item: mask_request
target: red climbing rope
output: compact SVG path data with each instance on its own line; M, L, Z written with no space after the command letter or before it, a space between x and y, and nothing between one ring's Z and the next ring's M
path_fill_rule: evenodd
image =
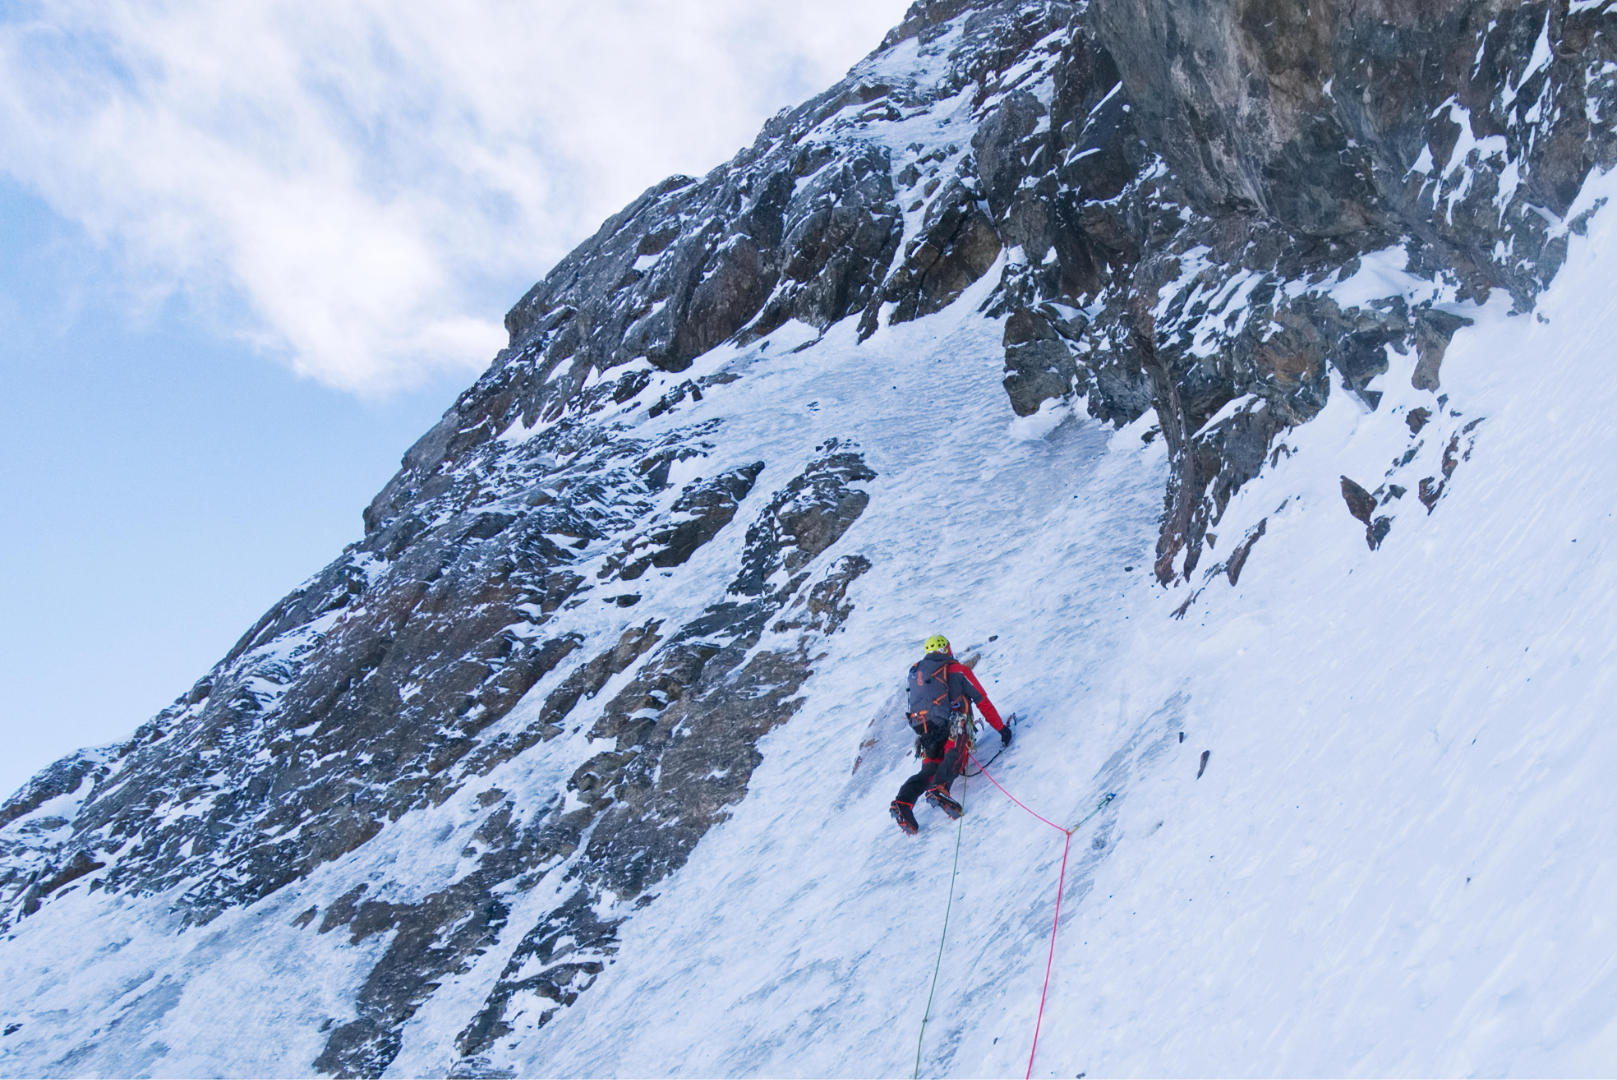
M1066 866L1068 862L1072 833L1112 801L1115 795L1108 793L1094 809L1070 828L1062 827L1025 805L1000 784L975 757L968 748L967 754L978 767L979 771L1016 805L1038 820L1063 833L1064 837L1064 849L1058 885L1047 964L1026 1076L1030 1080L1032 1073L1053 964L1054 951L1058 929Z
M1068 830L1044 817L1025 805L1001 785L971 753L967 751L973 763L977 764L981 773L985 776L1008 798L1016 805L1040 821L1065 834Z
M1070 849L1071 835L1068 831L1065 840L1060 878L1058 882L1055 917L1053 923L1046 969L1038 1014L1026 1075L1027 1080L1030 1080L1034 1062L1050 976L1052 968L1057 929L1059 925L1060 909L1064 884L1064 875Z

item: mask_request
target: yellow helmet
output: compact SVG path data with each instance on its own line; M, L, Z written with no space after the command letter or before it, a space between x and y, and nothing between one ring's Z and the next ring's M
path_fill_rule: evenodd
M948 639L943 634L933 634L927 638L923 644L924 653L952 653Z

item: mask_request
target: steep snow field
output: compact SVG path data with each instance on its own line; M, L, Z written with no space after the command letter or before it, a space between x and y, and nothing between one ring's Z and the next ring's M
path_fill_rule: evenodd
M956 330L938 335L937 319L887 330L830 369L828 340L750 391L820 404L796 422L827 435L854 426L877 472L871 509L841 543L876 562L854 592L858 607L792 724L771 736L750 796L626 931L621 957L578 1007L537 1032L516 1032L495 1065L563 1074L908 1075L949 886L955 829L928 807L916 842L893 829L884 808L912 761L888 756L849 772L869 722L901 727L892 692L926 631L985 645L980 669L997 704L1028 719L994 773L1046 817L1075 821L1109 790L1119 799L1076 834L1036 1075L1608 1074L1617 1063L1617 872L1608 856L1617 825L1617 737L1608 721L1615 683L1617 382L1611 374L1617 215L1602 215L1532 317L1510 317L1501 298L1456 338L1442 370L1448 405L1484 422L1436 513L1407 509L1374 553L1340 496L1341 474L1375 482L1408 443L1407 409L1436 404L1395 360L1373 414L1339 389L1324 416L1293 435L1294 454L1236 499L1227 522L1270 521L1236 588L1216 580L1178 622L1169 615L1186 597L1147 584L1165 459L1133 429L1111 434L1082 419L1048 414L1019 425L989 391L992 330L955 306ZM1055 897L1062 838L979 780L968 780L961 874L921 1071L943 1075L1020 1075L1026 1068ZM401 1076L444 1067L419 1030L392 1070ZM949 503L908 495L941 472L954 482ZM1584 201L1617 193L1611 177L1591 182Z
M519 1025L485 1063L526 1075L909 1075L949 888L957 830L927 806L915 841L893 828L885 806L913 765L894 693L925 634L940 629L969 652L999 708L1023 716L1016 744L992 768L1003 785L1046 817L1075 822L1109 791L1118 799L1075 834L1035 1075L1598 1074L1617 1068L1617 873L1605 856L1617 831L1617 738L1606 721L1613 685L1617 380L1610 373L1617 214L1600 214L1535 315L1510 317L1502 297L1456 337L1441 371L1448 406L1483 422L1433 515L1409 495L1380 551L1370 551L1339 490L1344 473L1372 487L1409 444L1408 409L1439 409L1437 395L1408 389L1411 359L1393 357L1375 413L1338 387L1325 413L1286 439L1293 451L1231 503L1212 562L1261 518L1268 524L1235 588L1218 577L1175 619L1191 591L1157 589L1150 572L1167 460L1147 421L1116 433L1064 408L1016 421L999 387L1001 325L976 314L997 269L944 313L854 342L852 319L797 352L813 335L788 325L763 348L716 351L670 382L727 369L746 376L640 429L721 421L705 471L766 460L760 493L778 488L825 439L856 442L877 474L869 508L830 554L864 554L874 565L851 592L857 609L817 666L797 718L766 738L749 796L624 928L618 964L544 1028ZM25 921L0 957L2 1074L303 1075L384 942L294 925L300 910L326 906L356 878L352 860L177 938L164 920L165 901L74 893ZM1026 1069L1055 903L1062 839L980 779L969 780L949 936L920 1064L927 1075L1021 1075ZM453 871L476 790L400 820L354 856L426 890ZM509 948L445 984L410 1023L391 1076L444 1074L456 1059L450 1046L503 968ZM712 598L689 584L733 557L743 538L733 528L648 593L637 615L694 613ZM487 782L548 795L565 781L537 754L508 763ZM1610 177L1590 182L1584 204L1617 191ZM531 922L518 905L510 945ZM880 737L854 773L862 739ZM633 668L597 696L608 702Z

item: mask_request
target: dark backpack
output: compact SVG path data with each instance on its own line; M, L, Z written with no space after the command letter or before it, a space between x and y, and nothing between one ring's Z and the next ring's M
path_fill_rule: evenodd
M966 699L962 686L959 693L952 693L951 680L948 673L953 658L940 654L930 654L912 665L909 673L907 717L912 728L918 734L925 734L930 730L948 731L952 715L966 712Z

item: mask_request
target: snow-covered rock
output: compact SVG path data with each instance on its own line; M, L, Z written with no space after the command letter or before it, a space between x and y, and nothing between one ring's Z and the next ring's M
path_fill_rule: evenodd
M1613 742L1600 726L1616 620L1597 599L1610 577L1610 292L1617 20L1610 3L1226 5L1128 0L931 0L827 93L771 120L754 144L705 177L665 180L608 222L511 309L509 346L417 445L365 513L366 537L278 604L194 687L125 742L58 762L0 808L0 1072L87 1075L890 1074L914 1066L923 988L947 895L956 911L920 1067L971 1075L1024 1069L1054 905L1061 836L972 778L957 883L941 817L907 843L884 812L905 773L902 727L893 687L932 629L979 653L991 694L1026 725L994 772L1022 800L1064 823L1117 795L1073 840L1038 1073L1596 1072L1617 1053L1603 856Z

